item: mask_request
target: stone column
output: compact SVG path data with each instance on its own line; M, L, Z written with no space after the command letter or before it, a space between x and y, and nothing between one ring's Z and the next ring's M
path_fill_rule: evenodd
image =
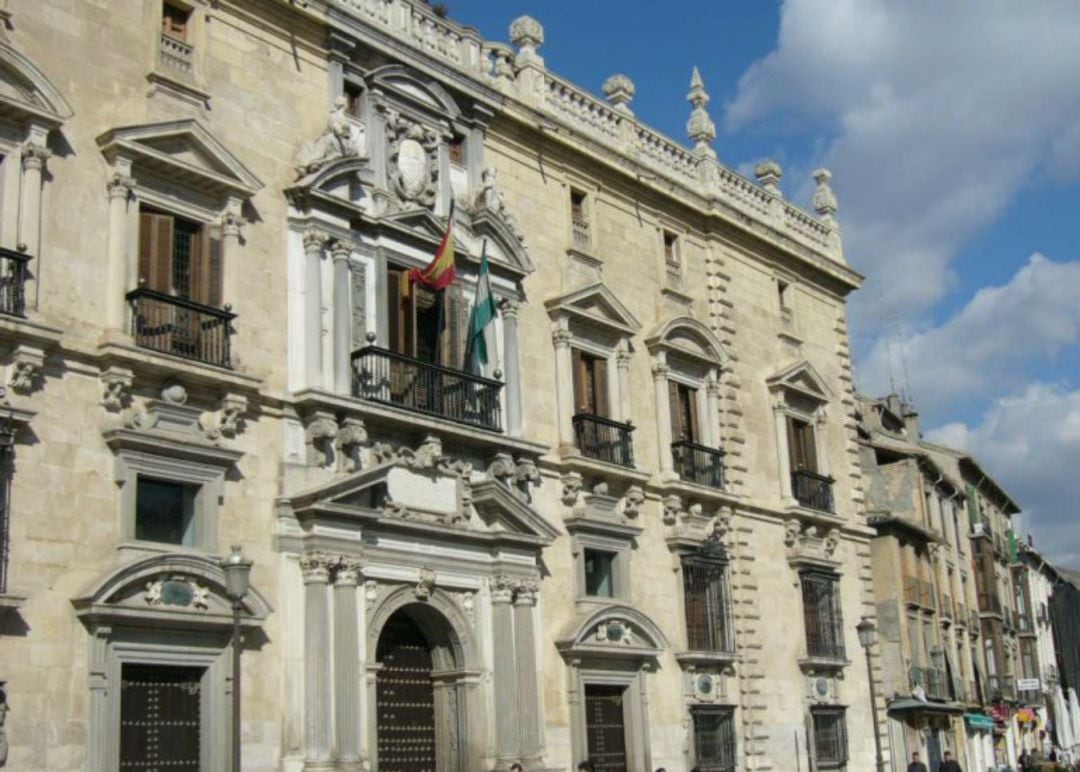
M627 343L623 341L616 353L616 357L619 414L616 419L623 422L629 422L631 414L630 397L630 378L629 371L632 354L627 348Z
M225 211L221 219L222 302L232 307L233 312L243 305L244 298L241 292L242 265L240 259L239 252L242 217L242 200L231 195L227 200Z
M333 333L334 371L333 380L335 394L348 395L351 390L351 373L350 358L352 346L351 334L352 330L351 275L350 260L353 246L348 242L339 240L332 245L333 271Z
M360 687L359 622L357 612L357 586L362 565L359 560L344 558L339 564L334 585L334 720L339 760L345 769L361 769L361 748Z
M305 676L304 692L305 696L305 770L329 769L332 747L332 728L330 708L332 698L328 596L329 566L325 556L307 552L300 560L305 586L304 640Z
M321 264L323 249L329 237L323 232L315 229L308 229L303 236L305 258L304 275L304 348L305 352L304 385L309 388L322 385L322 308L321 285Z
M558 416L559 449L574 447L575 442L572 419L574 411L573 376L573 363L571 349L572 336L565 320L560 320L559 325L553 332L552 337L555 349L556 393Z
M668 379L669 371L664 353L661 352L652 367L655 397L655 405L657 420L657 437L660 472L661 478L670 478L674 477L672 445L672 433Z
M518 318L519 304L515 301L507 299L501 302L500 306L502 313L504 336L504 364L506 376L504 391L506 396L507 422L507 434L512 437L520 437L522 428L522 404L519 351L518 346Z
M791 480L791 468L788 445L787 432L787 416L782 396L774 396L773 411L779 478L779 493L783 504L792 506L796 504L793 494Z
M121 158L114 163L114 171L106 186L109 201L106 300L106 329L115 332L126 332L126 292L137 287L128 287L127 234L128 203L136 182L130 175L130 163Z
M543 738L541 732L542 718L538 687L539 674L537 668L533 615L539 584L534 581L526 581L519 587L514 604L514 640L517 659L516 671L518 692L517 714L520 728L520 755L525 766L533 769L540 765L543 749Z
M519 738L520 721L518 714L518 696L515 663L515 642L512 613L512 598L515 587L515 580L500 576L494 580L492 590L492 617L494 648L494 688L496 719L496 766L504 768L517 759L520 747Z
M720 425L720 411L719 404L720 390L719 373L715 369L709 373L705 386L706 392L707 440L710 446L721 450L722 436Z
M42 178L44 169L51 152L44 144L45 137L40 137L37 144L33 139L22 147L22 166L23 170L18 234L18 245L25 245L25 252L33 257L37 257L40 249Z

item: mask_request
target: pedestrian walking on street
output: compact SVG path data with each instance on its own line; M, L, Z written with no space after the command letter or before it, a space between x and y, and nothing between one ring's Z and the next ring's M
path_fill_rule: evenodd
M939 768L939 772L963 772L962 768L956 760L952 758L951 752L945 750L944 755L944 759L942 764Z
M919 752L912 752L912 760L907 768L907 772L928 772L926 765L921 762L919 756Z

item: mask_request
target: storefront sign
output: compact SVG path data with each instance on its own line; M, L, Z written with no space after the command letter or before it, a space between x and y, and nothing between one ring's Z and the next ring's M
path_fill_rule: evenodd
M1030 724L1034 724L1037 720L1035 712L1032 708L1019 708L1016 713L1017 720L1021 723Z
M1037 678L1029 678L1027 679L1021 679L1017 680L1017 688L1021 691L1037 691L1041 689L1041 681Z
M966 713L964 717L968 727L975 730L988 731L992 730L994 726L994 721L991 717L981 714Z

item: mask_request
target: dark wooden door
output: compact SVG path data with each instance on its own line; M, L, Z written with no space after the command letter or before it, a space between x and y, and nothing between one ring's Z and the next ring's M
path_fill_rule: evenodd
M619 686L587 685L585 689L588 756L593 762L597 772L627 772L626 743L623 702L625 689Z
M435 724L431 650L422 632L409 617L399 613L389 619L380 636L376 657L382 666L376 678L378 767L381 772L434 772L436 765Z
M122 671L120 737L120 769L144 772L200 772L201 683L204 672L203 668L133 664L124 664Z

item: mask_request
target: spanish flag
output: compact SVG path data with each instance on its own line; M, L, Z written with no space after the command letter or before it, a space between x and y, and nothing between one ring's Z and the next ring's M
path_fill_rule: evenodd
M409 297L413 283L417 283L430 290L436 291L443 290L452 283L455 277L455 251L452 230L454 210L454 205L451 201L446 230L439 247L432 261L423 269L411 269L408 274L408 280L402 284L402 293L405 298Z

